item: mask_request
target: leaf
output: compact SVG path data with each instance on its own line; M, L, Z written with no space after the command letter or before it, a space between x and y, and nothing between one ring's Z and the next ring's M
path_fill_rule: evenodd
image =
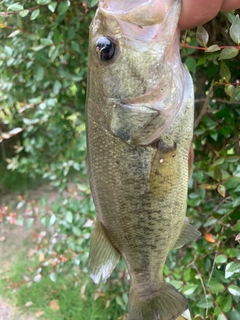
M17 29L19 30L16 30L10 33L7 38L11 38L14 37L20 33L21 33L21 30Z
M34 76L37 81L39 82L43 79L45 70L42 66L38 66L36 69Z
M214 224L215 225L217 221L217 219L213 218L209 218L204 224L203 226L206 227L210 226Z
M183 293L186 295L190 295L197 289L198 285L191 284L187 284L189 285L184 286Z
M69 5L69 2L66 0L62 2L61 2L59 6L58 5L58 10L57 10L59 15L61 15L65 13L68 9Z
M222 308L224 312L229 312L231 310L232 306L232 297L231 295L227 295L229 296L225 298L227 299L224 299L222 304Z
M30 18L30 20L34 20L39 16L40 12L39 8L38 10L37 8L36 10L32 11Z
M19 11L24 9L24 7L17 2L18 3L15 3L11 5L6 9L9 11Z
M65 220L71 224L73 221L73 215L71 211L67 211L65 216Z
M228 272L236 273L240 272L240 262L234 262L228 267L227 271L228 269Z
M230 32L230 36L231 38L235 43L240 44L240 20L239 15L236 15L231 26L229 30Z
M199 184L199 187L207 190L215 190L216 189L218 185L216 184L212 185L208 184Z
M52 1L50 0L37 0L37 3L40 5L45 5L50 3Z
M74 235L78 237L82 236L81 235L81 231L80 228L79 228L75 226L73 226L72 229Z
M2 132L2 138L4 139L8 139L18 134L23 131L23 129L19 127L17 127L13 129L8 132Z
M215 166L214 169L214 179L218 181L219 183L222 179L222 174L221 170L219 166Z
M95 6L98 2L98 0L91 0L91 7Z
M19 14L21 17L25 17L29 12L29 10L23 10L19 12Z
M221 264L226 262L227 260L227 256L223 254L222 254L218 256L217 257L215 261L217 264Z
M231 97L230 102L240 101L240 87L238 87L240 86L236 87Z
M226 190L225 186L220 184L219 186L218 184L217 190L219 194L223 197L227 196L226 195Z
M196 39L199 44L203 47L206 47L207 43L208 43L209 37L208 33L204 27L202 26L198 26L196 33Z
M56 282L57 278L57 276L55 272L54 272L49 275L49 276L52 282Z
M209 46L205 52L213 52L221 50L221 49L218 45L214 44L215 45L211 45L210 48Z
M204 236L207 241L211 243L213 243L217 241L214 239L212 234L208 233L207 232Z
M56 8L57 4L57 2L55 1L53 2L51 2L48 6L49 10L52 12L54 12Z
M35 314L37 318L38 317L41 317L44 313L45 312L41 310L37 310Z
M235 89L236 88L232 85L229 85L225 86L224 90L227 95L231 97Z
M224 61L222 60L221 59L220 66L220 72L221 78L223 78L224 80L224 78L228 81L230 81L231 75L231 73L228 67Z
M228 287L228 291L233 295L236 296L240 296L240 287L239 287L235 285L231 285Z
M52 43L54 42L50 39L46 38L41 38L40 41L43 46L46 46L54 44Z
M231 47L227 47L229 48L224 48L221 52L219 56L219 60L226 59L230 59L238 55L239 50L237 48Z
M232 228L233 231L240 231L240 220L237 221L237 222Z
M52 214L50 218L50 224L51 226L55 224L54 223L56 222L56 215L54 214Z
M33 281L36 282L40 282L42 277L41 274L37 274L34 278Z
M230 313L230 319L233 320L239 320L240 318L240 312L234 308L233 308Z
M209 291L214 294L223 292L224 290L225 292L225 288L224 285L216 281L211 281L209 285Z
M192 73L195 73L196 71L196 60L192 57L187 57L185 61L185 65L186 65L188 70Z
M125 306L125 305L122 298L123 297L117 296L116 299L117 304L121 306L123 309Z
M49 305L52 310L57 311L60 309L58 301L59 300L53 299L50 303Z
M62 85L60 81L58 80L57 79L54 83L53 87L53 91L55 95L58 95L61 89Z
M201 299L198 303L197 306L200 308L205 308L207 309L212 307L213 305L213 303L211 297L207 296L206 297Z
M29 301L25 303L25 307L29 307L33 305L33 302L31 301Z
M229 270L231 266L232 266L234 262L232 261L226 265L225 272L225 279L227 279L233 275L235 273L230 271Z

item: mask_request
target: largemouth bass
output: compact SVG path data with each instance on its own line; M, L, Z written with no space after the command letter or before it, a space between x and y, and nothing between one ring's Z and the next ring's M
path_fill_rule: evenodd
M125 259L131 280L129 303L130 320L174 320L188 308L188 303L184 296L164 280L163 269L169 250L179 248L201 235L185 218L189 168L193 130L193 86L191 77L182 65L179 52L179 31L177 26L181 5L179 0L100 0L98 9L90 27L88 91L87 102L87 134L88 166L91 188L97 214L97 218L91 241L89 259L89 273L95 283L108 278L117 264L120 254Z

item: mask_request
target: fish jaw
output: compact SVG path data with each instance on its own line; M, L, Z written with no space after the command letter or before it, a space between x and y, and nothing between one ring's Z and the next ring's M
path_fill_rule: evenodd
M103 125L115 135L122 131L121 137L130 135L123 128L119 129L115 124L120 124L122 119L117 119L119 108L123 107L123 114L129 104L128 122L137 128L141 118L136 124L130 119L135 117L134 112L131 118L131 109L144 109L155 110L158 114L157 118L147 126L145 132L136 129L137 137L131 137L125 141L129 143L146 145L151 143L159 136L167 130L182 110L181 109L185 104L183 100L190 99L186 94L185 84L188 76L181 62L179 51L179 31L177 27L178 18L180 11L180 1L164 0L166 1L158 1L164 5L164 17L161 22L153 25L144 25L144 18L139 26L126 16L129 11L125 1L100 1L100 6L91 27L93 31L90 40L92 47L90 45L90 77L98 79L88 91L94 91L94 95L102 97L102 101L98 102ZM109 62L100 62L93 50L98 38L103 36L108 36L116 42L116 56ZM148 5L150 2L156 6L156 1L140 1L133 1L141 6ZM120 9L115 13L116 5ZM126 8L122 13L121 8ZM124 17L119 16L120 12ZM188 95L193 94L188 91Z
M158 24L162 22L167 12L172 5L174 0L130 0L132 1L126 0L100 0L99 4L101 9L107 13L116 15L120 18L124 20L128 20L137 25L145 25L143 26Z

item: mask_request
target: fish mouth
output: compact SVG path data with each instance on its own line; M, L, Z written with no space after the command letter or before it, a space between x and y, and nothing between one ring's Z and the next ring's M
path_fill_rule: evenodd
M115 15L124 20L130 21L137 25L148 26L161 23L164 19L169 9L173 4L174 0L163 1L155 0L117 0L119 1L113 0L100 0L99 6L101 10L107 14Z

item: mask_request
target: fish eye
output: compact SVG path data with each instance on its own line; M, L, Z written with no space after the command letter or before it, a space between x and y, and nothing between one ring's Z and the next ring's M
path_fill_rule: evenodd
M109 37L101 37L97 40L96 45L96 53L98 57L99 60L103 60L103 61L112 59L114 56L116 46L113 40Z

